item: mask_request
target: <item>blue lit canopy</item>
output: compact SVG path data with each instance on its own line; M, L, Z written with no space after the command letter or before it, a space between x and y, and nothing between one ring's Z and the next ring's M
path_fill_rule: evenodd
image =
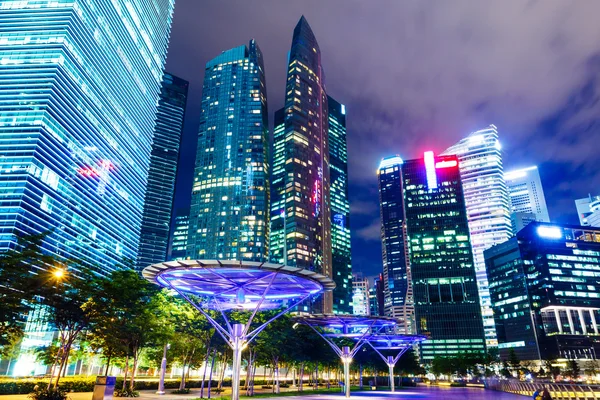
M324 290L329 291L335 289L335 283L326 276L310 271L284 265L255 262L226 261L210 260L182 260L155 264L144 269L143 276L148 280L181 293L186 292L206 299L202 306L212 309L226 310L231 309L254 309L258 306L262 309L269 309L278 308L287 304L289 300L301 298L317 294Z
M319 328L321 335L329 337L361 338L374 333L386 329L395 327L397 323L396 319L389 317L378 317L362 316L342 314L315 314L311 315L300 315L294 318L296 321L310 326Z
M377 334L364 337L363 340L369 343L374 349L383 350L398 350L413 346L415 344L427 340L427 336L423 335L390 334Z

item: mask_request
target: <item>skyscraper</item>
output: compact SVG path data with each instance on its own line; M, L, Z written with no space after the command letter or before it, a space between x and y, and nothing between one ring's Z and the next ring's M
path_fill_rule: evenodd
M511 351L515 352L520 360L564 359L595 359L600 351L599 328L600 316L600 294L598 290L598 279L600 268L600 229L587 227L532 222L510 240L484 251L489 272L490 288L498 336L500 354L503 359L508 359Z
M352 314L357 315L361 315L366 316L371 315L369 279L367 278L363 278L362 276L354 275L352 279L353 292L352 295Z
M384 302L384 315L399 319L401 323L401 329L406 333L411 333L413 329L414 312L410 271L410 263L406 238L406 223L404 209L402 174L402 159L398 156L393 156L382 160L377 171L379 188L381 228L383 268Z
M251 40L248 46L240 46L226 51L206 64L202 101L202 111L199 129L195 173L193 184L188 242L188 256L194 259L210 258L267 261L268 251L269 217L269 196L268 117L265 75L262 54L255 41Z
M188 88L189 82L165 72L163 79L161 92L159 100L153 141L143 215L137 264L137 268L142 269L149 265L166 261L168 248L172 209L180 145L183 127Z
M524 224L531 222L531 218L534 214L536 220L542 222L550 222L547 206L538 169L535 165L527 168L506 172L504 176L508 187L510 204L512 213L525 213L526 215L512 217L513 221L522 221ZM515 233L523 227L513 222L513 229Z
M348 197L348 178L347 155L346 126L346 108L328 95L328 131L329 151L331 211L332 271L336 287L333 292L333 313L353 313L353 303L350 224L350 209Z
M123 259L136 259L138 247L156 112L173 11L173 0L26 1L2 1L0 12L0 167L4 181L0 191L1 222L0 229L0 249L6 249L15 246L15 234L51 231L44 245L45 250L60 257L76 259L102 274L122 264Z
M434 156L433 152L426 152L423 158L404 162L402 166L407 240L410 246L410 258L413 287L417 334L431 334L431 339L421 345L422 360L430 361L436 356L448 356L469 352L483 352L485 348L484 331L472 252L462 183L456 156Z
M600 196L594 196L588 195L588 197L583 198L575 200L576 208L580 223L583 226L589 226L591 225L589 220L590 218L594 219L593 214L598 213L600 216Z
M189 222L190 208L184 208L182 209L177 209L175 217L174 227L172 234L168 258L169 258L169 261L185 259L187 254L188 237L189 231Z
M328 101L324 86L320 50L315 37L306 19L302 17L294 29L291 48L289 55L284 109L275 113L275 122L272 185L273 197L271 209L271 261L316 271L333 278L332 263L330 201L330 164L328 117ZM323 295L322 303L314 307L322 312L333 312L333 293Z
M504 178L501 148L498 138L497 128L491 124L488 128L474 132L446 150L442 155L457 155L459 160L459 167L463 188L475 268L480 299L487 346L495 346L497 342L491 305L488 281L483 250L508 240L512 235L508 190Z

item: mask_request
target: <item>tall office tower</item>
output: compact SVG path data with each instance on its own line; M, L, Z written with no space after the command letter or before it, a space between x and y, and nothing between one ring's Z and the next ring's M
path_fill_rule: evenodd
M226 51L206 64L202 101L202 111L199 129L195 173L192 194L187 256L193 259L203 259L207 258L267 261L269 229L269 149L267 95L262 53L255 41L251 40L248 46L241 46Z
M531 222L531 218L534 214L536 220L542 222L550 222L549 216L539 172L536 166L511 171L504 174L509 193L509 197L511 209L511 213L526 213L520 215L518 214L512 217L513 223L513 230L515 234L528 223Z
M353 312L353 294L351 254L350 207L348 197L347 144L346 137L346 110L344 106L328 95L328 132L329 150L331 213L332 272L336 287L333 292L333 313L349 314Z
M485 263L483 254L484 250L509 239L512 235L508 190L504 179L501 147L499 142L497 128L491 124L488 128L474 132L446 150L442 155L456 155L459 160L459 167L463 188L478 288L481 305L486 342L487 346L496 346L497 342Z
M45 250L59 257L77 259L100 274L110 271L116 266L123 266L123 259L135 260L137 255L157 106L169 36L174 0L25 1L5 0L0 7L0 164L4 183L0 189L0 249L14 248L17 234L52 231L44 244Z
M186 258L188 241L189 227L189 222L190 208L183 208L181 209L177 209L176 212L174 224L174 228L172 234L168 257L169 261L182 260Z
M353 294L352 295L352 314L357 315L362 315L367 316L371 315L370 298L370 294L369 279L356 275L352 277Z
M485 351L485 339L472 250L470 245L469 230L462 183L456 156L434 156L433 152L426 152L423 158L404 162L402 168L407 236L407 241L410 245L410 258L415 307L416 328L419 334L429 333L432 338L421 345L421 358L429 363L435 356L448 356L471 352L476 353Z
M393 156L382 160L377 171L379 188L381 229L383 268L384 302L384 315L396 318L400 321L399 329L407 334L414 331L414 308L413 304L410 263L406 238L406 225L404 209L402 175L402 159L398 156Z
M567 359L595 359L600 351L599 329L600 315L600 294L598 290L598 279L600 268L600 229L596 228L533 222L517 233L516 237L485 251L485 259L488 266L490 287L499 343L499 351L502 358L508 359L512 350L520 360Z
M306 20L303 16L294 30L289 58L284 109L275 113L274 147L272 180L273 198L271 209L272 224L271 249L270 257L272 261L316 271L333 278L332 265L330 203L330 164L328 117L328 103L323 81L324 76L321 65L321 55L316 39ZM333 313L333 293L326 293L320 302L313 307L313 311Z
M590 226L589 218L596 212L600 212L600 196L591 196L591 194L587 197L580 199L576 199L575 201L577 212L581 226Z
M143 215L137 264L137 269L142 269L149 265L166 261L169 242L169 237L176 175L179 156L179 148L182 136L185 111L189 82L165 72L163 79L161 92L159 100L150 163Z

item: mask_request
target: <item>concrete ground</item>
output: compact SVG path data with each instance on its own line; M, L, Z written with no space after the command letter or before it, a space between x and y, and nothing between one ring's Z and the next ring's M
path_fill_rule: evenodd
M395 399L402 400L419 400L432 399L455 400L524 400L524 396L500 392L486 390L479 388L459 388L428 386L418 386L420 387L403 389L395 393L379 391L373 391L353 392L351 398L367 398L373 400ZM200 393L200 389L192 389L191 393L187 395L172 395L168 389L165 395L158 395L153 391L141 391L139 400L179 400L194 399L199 397ZM322 400L336 399L338 400L343 399L342 393L313 395L303 395L299 393L297 397ZM84 393L69 393L70 400L92 400L92 392L86 392ZM29 400L26 395L1 395L0 400ZM282 397L271 397L268 399L277 400L285 400L293 397L288 396ZM211 398L216 399L220 399L219 395L211 394ZM228 399L228 392L223 395Z

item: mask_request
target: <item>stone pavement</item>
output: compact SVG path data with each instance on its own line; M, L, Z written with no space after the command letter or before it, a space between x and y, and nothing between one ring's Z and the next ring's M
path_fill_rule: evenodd
M406 400L427 400L432 399L455 400L523 400L527 397L512 394L481 389L482 388L461 388L420 386L416 388L407 388L394 393L379 391L373 391L353 392L351 398L363 398L371 400L387 400L391 399ZM200 394L200 389L192 389L190 394L186 395L172 395L168 389L165 395L158 395L153 391L140 391L140 400L186 400L198 398ZM341 393L312 395L303 395L299 393L297 397L322 400L328 400L332 399L340 400L344 398ZM92 396L91 392L83 393L69 393L70 400L91 400ZM29 400L26 395L0 395L0 400ZM296 397L285 396L283 397L268 397L272 400L284 400ZM219 395L211 394L211 398L216 399L220 399ZM225 393L225 398L228 398L228 393Z

